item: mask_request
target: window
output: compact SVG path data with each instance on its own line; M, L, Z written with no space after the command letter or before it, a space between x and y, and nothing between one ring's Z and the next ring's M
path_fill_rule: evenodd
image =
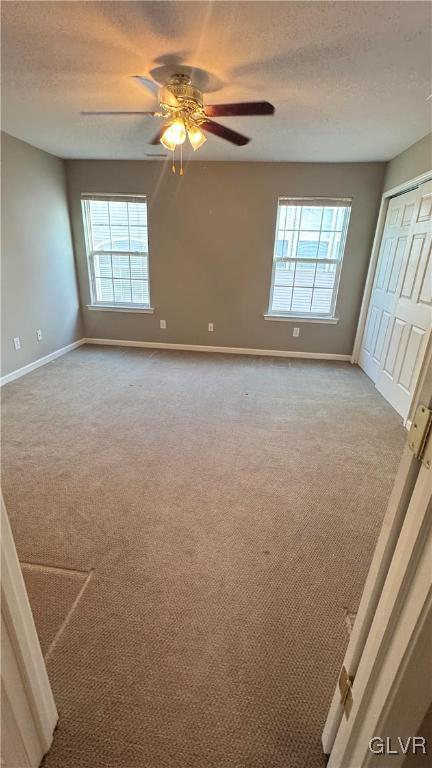
M92 305L132 308L150 309L148 237L146 197L102 196L82 195L83 220L85 228L88 264L91 289Z
M301 199L279 198L269 311L269 315L329 319L334 318L337 293L351 207L351 199Z

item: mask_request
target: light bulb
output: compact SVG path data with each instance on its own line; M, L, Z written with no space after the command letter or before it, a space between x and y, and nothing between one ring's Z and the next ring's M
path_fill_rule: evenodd
M161 143L167 148L172 150L178 145L183 144L186 138L186 132L184 124L181 120L176 120L167 127L163 134L161 138Z
M167 149L171 151L174 151L176 144L171 141L166 137L166 132L168 131L165 131L162 135L160 139L161 144Z
M203 132L198 127L188 128L188 134L189 140L194 150L194 151L200 148L207 140L207 139Z

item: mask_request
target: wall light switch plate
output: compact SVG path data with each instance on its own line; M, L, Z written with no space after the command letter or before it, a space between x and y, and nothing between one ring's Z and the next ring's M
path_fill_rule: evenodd
M42 331L41 329L37 329L36 332L37 341L39 342L42 341Z
M15 350L17 351L21 349L21 344L20 337L14 337L13 342Z
M166 329L166 320L160 320L160 328L162 329Z
M208 330L209 332L213 332L214 330L214 325L211 321L209 324L208 322Z
M299 327L294 327L293 330L293 337L299 337L300 333L300 331Z

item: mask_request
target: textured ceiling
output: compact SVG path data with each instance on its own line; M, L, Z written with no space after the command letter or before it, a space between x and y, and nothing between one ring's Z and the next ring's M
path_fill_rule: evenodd
M295 161L357 161L389 159L430 131L430 83L431 61L430 29L431 3L425 2L58 2L2 2L2 70L3 130L64 158L116 158L141 159L164 150L147 145L159 123L153 118L127 117L81 117L80 110L146 110L155 108L155 98L130 77L171 66L180 71L183 63L207 72L200 75L205 86L207 103L267 99L277 107L275 117L221 118L221 122L252 137L250 145L238 148L212 136L194 158L202 160Z

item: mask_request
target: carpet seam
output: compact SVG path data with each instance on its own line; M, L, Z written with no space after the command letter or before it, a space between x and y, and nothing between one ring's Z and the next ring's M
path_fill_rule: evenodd
M94 569L91 569L88 573L87 577L73 602L69 611L56 634L49 646L45 655L45 660L47 663L49 659L54 651L64 632L69 624L72 617L88 585L94 573Z
M40 570L58 572L64 573L70 575L77 575L88 576L90 570L82 570L74 568L70 568L37 562L31 561L20 561L20 565L23 567L27 567L31 570Z

